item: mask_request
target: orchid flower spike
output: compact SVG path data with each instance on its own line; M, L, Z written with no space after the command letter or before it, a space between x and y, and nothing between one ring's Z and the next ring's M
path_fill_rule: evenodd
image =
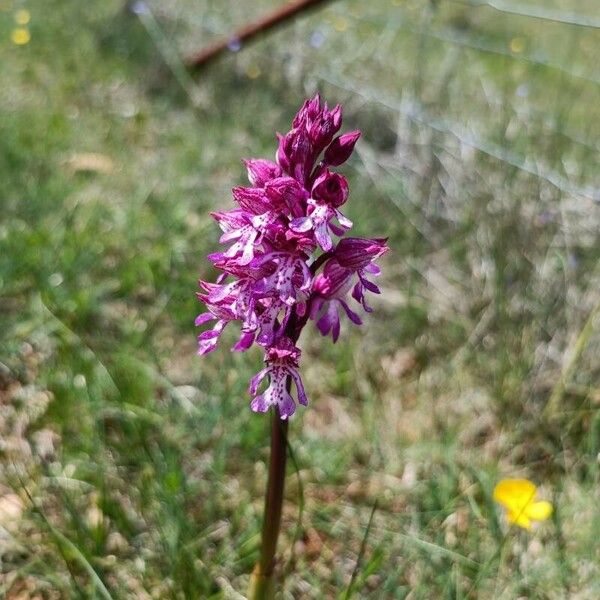
M195 324L200 327L212 321L212 326L198 335L198 354L205 354L215 350L222 332L231 321L240 322L240 336L232 351L244 351L256 344L264 349L266 366L252 378L249 387L252 411L265 412L274 406L283 420L292 417L297 404L290 393L292 381L296 388L298 402L304 406L308 403L299 372L300 351L295 344L308 320L313 320L322 335L331 335L335 343L341 331L340 315L346 315L351 322L360 326L362 320L355 310L361 307L368 313L372 310L365 300L365 292L380 294L380 289L370 280L381 273L375 261L388 251L387 240L382 238L367 239L343 236L352 228L352 223L340 210L350 196L348 182L344 176L331 170L348 160L360 136L359 130L336 136L342 125L342 108L338 105L330 110L318 95L305 102L293 120L291 130L284 135L278 134L279 143L275 162L264 159L245 159L250 187L233 188L234 209L212 213L222 231L220 242L229 245L225 250L211 254L208 258L221 272L216 283L200 281L202 292L197 296L208 310L197 317ZM258 394L258 389L265 376L270 380L264 392ZM352 300L358 303L351 309Z

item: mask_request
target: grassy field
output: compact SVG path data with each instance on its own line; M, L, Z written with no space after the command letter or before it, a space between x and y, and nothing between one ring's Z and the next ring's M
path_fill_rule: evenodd
M121 1L0 0L0 598L239 599L257 555L268 449L268 418L250 412L246 385L262 359L257 349L242 355L227 352L234 333L209 357L195 356L196 279L215 277L205 256L217 246L218 231L208 211L232 206L230 188L244 181L243 157L273 157L276 131L285 131L302 100L318 89L329 102L345 104L345 127L363 129L357 155L344 169L352 188L347 210L358 235L388 235L392 250L383 260L382 294L364 327L345 325L336 346L309 327L302 338L304 376L311 403L289 423L295 461L290 465L280 550L286 576L284 598L345 598L373 506L378 502L352 591L357 599L596 599L600 597L600 16L596 0L495 1L492 6L464 1L338 1L191 77L180 59L279 2L151 1L134 15ZM501 477L528 477L554 505L553 517L530 532L508 528L491 490ZM31 13L29 44L11 42L16 10L26 8Z

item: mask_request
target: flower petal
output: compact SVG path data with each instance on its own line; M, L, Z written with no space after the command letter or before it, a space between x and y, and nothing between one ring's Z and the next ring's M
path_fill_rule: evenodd
M297 389L298 399L299 403L304 406L308 406L308 401L301 378L297 370L295 369L289 371L295 383Z
M527 506L524 512L526 516L530 519L534 520L539 521L547 520L553 512L553 508L551 503L546 501L540 501L536 502L533 502L528 505Z
M310 217L301 217L293 219L290 223L290 230L302 233L307 231L311 229L312 225L312 221Z
M284 420L288 418L294 414L296 409L295 403L293 399L287 391L283 393L281 398L278 403L278 406L281 419Z
M350 320L357 325L362 325L362 321L358 315L353 311L350 308L345 300L340 299L339 301L347 315Z
M251 346L254 340L255 335L254 332L242 332L241 336L237 343L231 348L232 351L237 352L242 352L248 350Z
M252 400L251 405L251 409L255 412L263 412L261 413L267 412L270 407L270 405L265 398L265 394L260 394L262 395L257 396Z
M495 487L493 493L493 499L507 508L517 513L521 510L530 502L534 499L536 492L536 487L531 481L524 479L502 479Z
M250 382L248 390L251 395L255 395L257 390L260 383L268 373L270 371L270 367L266 367L253 376Z
M195 320L195 326L199 326L207 322L216 318L212 313L208 312L199 315Z

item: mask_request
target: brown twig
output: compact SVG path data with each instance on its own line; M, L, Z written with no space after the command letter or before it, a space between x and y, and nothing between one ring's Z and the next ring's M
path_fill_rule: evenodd
M310 9L315 8L319 5L332 0L298 0L291 4L278 8L259 20L241 27L230 36L209 46L190 58L188 62L189 69L198 70L227 50L237 50L244 44L283 24L295 16Z

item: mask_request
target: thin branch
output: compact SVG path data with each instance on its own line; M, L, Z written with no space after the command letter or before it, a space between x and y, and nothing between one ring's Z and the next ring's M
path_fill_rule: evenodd
M209 46L190 58L188 62L189 69L198 70L228 50L236 52L242 45L263 35L276 27L284 25L293 18L330 0L298 0L293 3L276 9L264 17L239 29L227 38Z

